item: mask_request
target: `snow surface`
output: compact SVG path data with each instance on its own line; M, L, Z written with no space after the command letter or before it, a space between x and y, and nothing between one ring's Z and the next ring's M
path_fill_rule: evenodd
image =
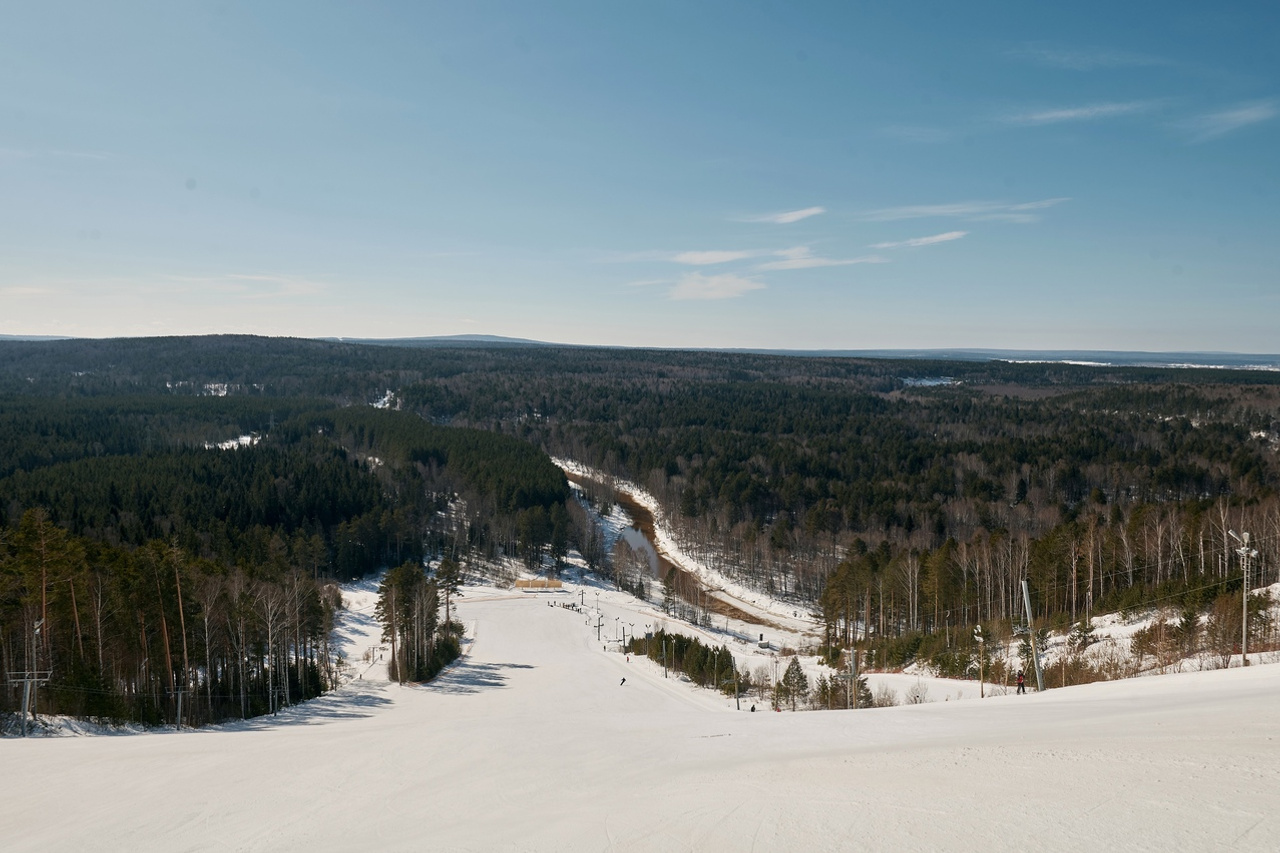
M553 604L596 598L594 593L523 594L487 587L468 587L457 610L470 634L464 657L428 686L387 684L378 627L372 619L373 583L347 591L349 609L340 631L350 679L335 693L267 718L202 730L102 737L8 739L0 743L0 820L4 850L637 850L756 851L797 850L1275 850L1280 840L1280 665L1186 673L1089 685L1033 695L956 702L930 688L929 704L861 711L788 713L734 711L732 700L669 678L650 662L602 650L591 615ZM607 642L618 619L645 606L623 593L600 591Z
M207 442L204 445L205 449L210 449L233 450L245 447L250 447L259 443L261 436L256 434L243 434L235 438L220 442L215 443Z

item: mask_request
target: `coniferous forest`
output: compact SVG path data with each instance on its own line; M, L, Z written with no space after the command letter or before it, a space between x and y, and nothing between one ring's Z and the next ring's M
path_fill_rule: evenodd
M532 569L546 567L589 534L550 455L567 457L643 487L657 497L685 550L730 576L823 613L829 647L861 643L888 665L962 644L975 623L1006 631L1021 619L1021 580L1029 580L1036 616L1066 627L1094 613L1162 604L1204 612L1243 581L1228 530L1251 530L1258 552L1252 584L1274 581L1280 568L1280 375L1257 371L848 358L529 346L385 346L228 336L99 341L0 342L0 676L27 670L52 672L39 697L41 711L169 723L199 723L264 713L323 691L337 675L326 637L340 601L332 584L388 567L521 555ZM437 650L455 642L436 581L403 572L389 576L384 608L407 652L401 671L416 679L438 666ZM6 686L2 706L12 711L20 698Z

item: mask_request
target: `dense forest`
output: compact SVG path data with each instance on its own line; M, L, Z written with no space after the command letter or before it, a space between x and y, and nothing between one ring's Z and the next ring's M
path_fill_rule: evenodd
M296 563L310 578L342 577L436 555L461 560L520 554L531 569L552 568L574 543L600 563L579 512L545 454L567 457L649 490L687 551L735 579L808 604L825 615L829 645L861 643L897 660L952 642L976 622L1007 632L1020 618L1020 581L1029 579L1036 615L1063 628L1101 610L1160 605L1204 608L1243 579L1230 530L1251 531L1259 554L1251 581L1275 580L1280 567L1280 374L1261 371L906 359L875 359L534 346L384 346L234 336L110 341L0 342L0 494L12 532L37 508L73 538L132 555L159 541L223 568ZM230 453L208 448L250 433L257 442ZM24 646L15 632L6 653L15 662ZM318 497L315 477L336 485Z
M0 678L28 672L50 674L35 696L40 712L158 723L197 724L264 713L316 695L336 682L341 664L327 644L340 598L332 581L355 578L390 565L414 567L425 584L424 561L446 553L541 553L551 546L552 530L520 521L564 516L565 478L540 451L519 439L485 431L435 426L411 414L306 401L228 397L95 397L62 399L24 396L0 401L0 445L4 450L0 497L8 524L0 528ZM427 620L429 656L412 662L411 677L428 677L457 645L448 625ZM20 691L8 683L1 708L17 709Z

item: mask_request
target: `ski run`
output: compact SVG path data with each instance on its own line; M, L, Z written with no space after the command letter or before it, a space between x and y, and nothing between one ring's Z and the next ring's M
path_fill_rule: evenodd
M926 703L855 711L777 713L695 687L643 659L619 653L614 629L655 630L661 614L626 593L569 583L558 593L523 594L490 586L467 586L457 612L468 628L464 656L429 685L388 684L379 627L372 617L377 585L370 581L347 588L341 642L348 665L341 689L277 715L200 730L4 740L0 745L0 822L8 851L101 850L815 851L826 850L1275 850L1280 838L1280 665L1180 673L976 700L972 682L931 681ZM738 665L754 667L751 647L736 646ZM700 630L667 619L666 628L692 634Z

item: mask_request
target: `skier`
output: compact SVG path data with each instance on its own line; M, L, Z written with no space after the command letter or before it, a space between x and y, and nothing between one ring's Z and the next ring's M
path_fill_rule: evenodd
M1021 669L1017 673L1017 695L1026 694L1026 689L1024 673Z
M620 686L625 685L625 682L626 680L624 676L621 680L620 685Z
M750 712L755 712L756 708L755 704L752 704L750 708Z

